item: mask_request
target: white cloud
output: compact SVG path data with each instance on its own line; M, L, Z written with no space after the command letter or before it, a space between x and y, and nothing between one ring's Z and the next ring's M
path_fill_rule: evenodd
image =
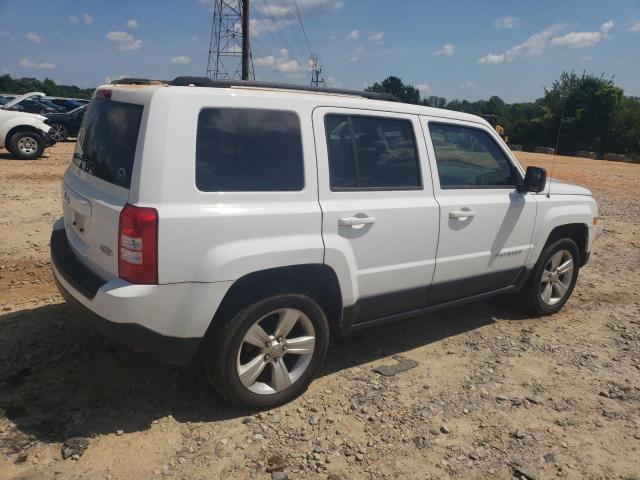
M258 10L262 15L276 17L283 17L287 15L291 10L283 5L273 5L271 3L258 5Z
M178 64L182 64L182 65L191 63L191 59L189 56L181 55L179 56L174 57L171 59L171 63Z
M354 49L354 53L362 53L366 51L365 47L361 46L363 45L359 45Z
M602 40L609 37L609 30L613 27L614 23L611 19L601 25L600 29L598 31L590 32L571 32L563 36L552 39L551 43L554 45L563 46L567 46L571 48L581 48L594 46Z
M21 60L20 59L19 65L24 68L45 69L51 69L55 68L55 65L49 62L45 62L41 63L34 62L26 58L25 58Z
M384 43L384 39L385 33L383 32L377 32L370 35L369 35L368 39L381 45Z
M131 19L126 22L126 27L130 29L134 29L138 28L139 25L137 20L135 19Z
M425 83L423 84L417 84L416 87L418 91L422 94L424 94L430 91L431 86Z
M474 89L477 87L477 83L474 81L467 80L459 87L462 89Z
M190 40L192 42L197 42L199 39L199 37L195 35L193 35Z
M635 21L637 22L633 23L629 29L629 31L634 32L640 32L640 21Z
M42 41L42 37L38 34L34 32L28 32L23 36L34 43L41 43Z
M105 36L106 39L115 42L129 42L134 41L134 36L126 32L120 31L109 31Z
M335 40L337 39L336 35L332 35L328 38L331 40Z
M16 39L10 32L6 31L0 31L0 39L5 39L11 42L15 42L16 40Z
M328 13L334 11L340 10L343 6L343 0L297 0L297 3L302 13L314 14L315 13Z
M354 63L358 62L359 58L359 57L354 55L350 58L350 62Z
M590 62L594 59L590 56L586 56L581 59L584 62Z
M497 19L493 22L493 26L498 29L512 29L516 27L519 22L519 19L511 16L505 16L505 17Z
M358 40L360 35L358 30L352 30L345 38L345 39L350 40Z
M490 53L479 59L477 63L486 64L498 64L511 61L520 56L526 56L541 55L550 39L560 30L564 27L560 24L556 23L543 31L533 34L524 42L513 47L502 53Z
M288 75L292 77L300 76L301 74L305 73L308 68L309 67L301 65L297 60L291 59L287 49L280 49L278 57L271 55L254 59L254 65L271 69Z
M118 49L122 51L133 51L138 50L143 47L143 42L141 39L137 39L132 42L126 43L119 45Z
M122 51L130 51L139 50L143 46L143 42L141 39L137 39L131 34L127 32L119 31L109 31L105 36L106 39L115 43L119 44L118 49Z
M84 24L85 25L90 25L94 23L94 17L87 13L85 13L79 16L75 15L73 15L68 17L68 20L72 23L76 25Z
M278 23L271 18L264 18L262 19L250 19L250 31L253 36L258 37L267 32L275 32L286 27L291 24L291 20L287 18L278 19Z
M455 53L455 46L452 44L444 44L441 49L435 52L434 55L441 56L441 55L448 56L453 56Z

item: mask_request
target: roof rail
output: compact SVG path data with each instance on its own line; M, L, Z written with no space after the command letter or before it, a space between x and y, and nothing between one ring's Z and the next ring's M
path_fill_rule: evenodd
M142 78L128 77L111 81L111 85L149 85L161 83L170 84L171 82L163 80L158 80Z
M305 85L239 80L213 80L207 77L184 76L180 76L171 81L155 80L140 78L124 78L110 82L115 85L148 85L162 83L172 86L187 86L217 88L243 87L286 90L357 96L369 99L392 101L399 101L393 94L371 92L336 88L318 87Z

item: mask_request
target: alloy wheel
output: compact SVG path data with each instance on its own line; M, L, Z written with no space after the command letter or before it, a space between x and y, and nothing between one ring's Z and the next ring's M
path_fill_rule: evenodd
M240 345L237 357L237 373L242 384L253 393L266 395L280 392L288 388L300 378L308 368L315 350L316 340L315 330L309 317L299 310L291 308L285 308L273 311L262 317L248 329Z
M567 250L559 250L550 257L542 274L540 285L540 294L543 302L550 306L556 304L565 298L571 285L574 268L574 263L572 254Z
M68 134L67 129L64 125L60 124L52 124L50 130L50 134L51 138L57 142L62 142L68 138Z

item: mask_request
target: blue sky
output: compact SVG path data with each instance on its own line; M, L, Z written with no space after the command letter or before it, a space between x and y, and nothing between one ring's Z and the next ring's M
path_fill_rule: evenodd
M630 95L640 96L640 0L471 1L381 0L297 0L311 47L321 58L326 78L332 85L357 89L393 74L421 88L423 94L474 100L497 94L507 101L529 101L541 96L544 89L565 70L586 71L611 77ZM62 83L91 87L122 75L171 79L179 75L203 75L206 69L211 21L211 0L112 0L108 2L87 0L0 0L0 71L17 76L48 77ZM296 31L294 0L252 0L253 55L257 79L309 83L305 62L309 49L299 27Z

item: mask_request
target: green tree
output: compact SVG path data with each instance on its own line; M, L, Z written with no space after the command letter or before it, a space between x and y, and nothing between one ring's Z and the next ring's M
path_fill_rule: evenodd
M557 134L561 116L564 112L559 148L559 153L572 154L580 150L594 151L601 155L615 145L616 132L614 123L617 111L623 96L623 90L613 84L613 80L584 73L579 74L566 72L546 90L541 102L543 113L540 122L544 129L547 144L552 145Z
M405 85L399 77L389 76L380 83L375 83L366 89L366 91L381 93L386 93L394 95L398 100L404 103L419 104L420 102L420 92L413 86L409 85Z

